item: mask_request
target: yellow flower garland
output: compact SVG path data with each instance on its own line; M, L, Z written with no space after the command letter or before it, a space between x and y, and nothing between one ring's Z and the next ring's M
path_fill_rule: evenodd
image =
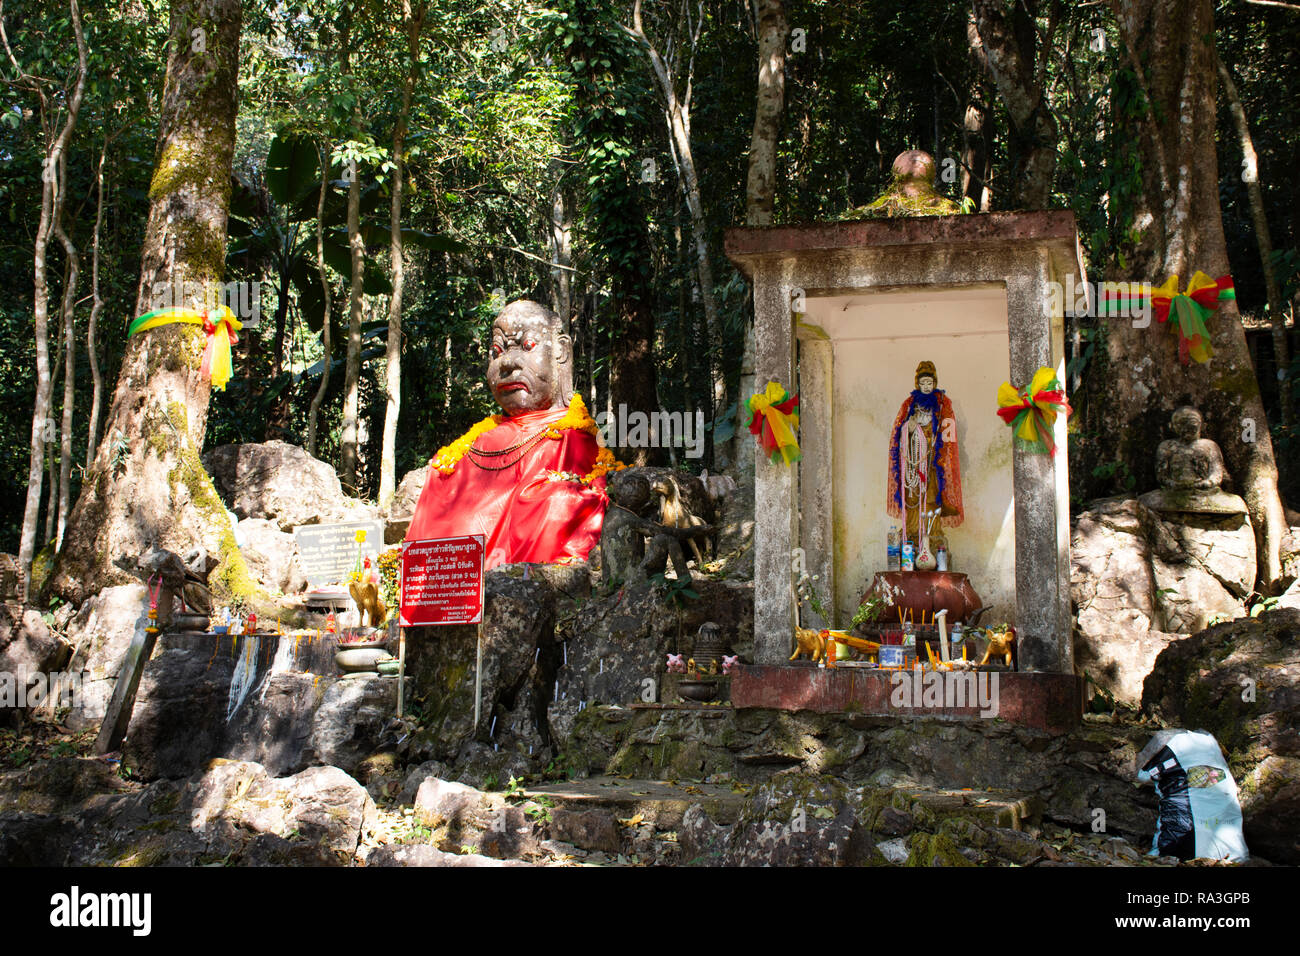
M454 442L441 448L430 461L430 465L445 475L450 475L479 436L491 430L507 420L505 416L493 415L480 421ZM581 395L575 392L565 415L545 429L545 437L559 441L565 430L577 430L594 436L598 435L599 427L587 410ZM591 471L581 479L584 484L588 484L612 471L622 470L627 466L617 460L608 448L601 447Z

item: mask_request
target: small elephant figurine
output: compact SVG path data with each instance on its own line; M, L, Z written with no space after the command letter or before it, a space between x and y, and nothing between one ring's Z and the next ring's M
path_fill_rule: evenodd
M670 673L685 673L687 668L682 654L669 654L667 657L667 671Z
M789 660L794 660L805 654L815 663L821 660L825 654L826 644L825 640L817 630L795 627L795 648Z
M722 668L724 675L729 675L738 666L739 660L738 654L730 656L724 655Z

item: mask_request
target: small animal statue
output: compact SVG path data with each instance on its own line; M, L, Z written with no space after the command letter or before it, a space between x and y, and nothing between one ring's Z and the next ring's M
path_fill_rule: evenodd
M707 537L704 537L705 521L692 513L683 500L676 481L670 475L655 480L650 484L651 492L661 497L659 523L670 528L686 529L697 528L701 529L700 537L707 543ZM704 558L696 536L686 538L687 543L695 558L697 567L703 568Z
M667 671L670 673L686 673L686 666L682 654L669 654L667 658Z
M731 674L733 670L737 667L739 660L738 655L726 656L724 654L723 661L723 674Z
M1012 668L1015 637L1015 630L1011 626L998 631L988 631L988 645L984 655L978 666L982 667L987 664L991 656L1002 657L1005 665L1008 669Z
M372 570L370 556L365 556L359 580L349 580L349 591L359 610L368 620L368 627L379 627L386 616L387 608L383 598L379 591L377 574Z
M725 475L710 475L707 469L701 472L700 478L704 485L706 490L715 503L720 503L729 494L737 488L737 484L733 478Z
M618 472L607 482L606 491L611 503L604 515L601 536L601 570L603 582L607 584L620 583L631 580L645 559L645 546L646 532L651 526L643 514L651 502L650 483L643 475ZM663 569L665 558L659 560L659 570Z
M826 644L825 640L817 630L795 627L795 648L789 660L794 660L805 654L814 662L820 661L825 654Z

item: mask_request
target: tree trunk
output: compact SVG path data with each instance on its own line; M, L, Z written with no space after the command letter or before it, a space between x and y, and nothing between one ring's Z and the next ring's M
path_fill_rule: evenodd
M1057 123L1047 104L1045 90L1045 71L1046 53L1053 35L1057 3L1052 3L1052 12L1046 37L1042 42L1041 59L1036 59L1038 0L1023 0L1015 5L1008 18L1004 0L974 0L975 51L987 68L1008 113L1011 125L1008 148L1011 160L1011 181L1017 184L1010 208L1029 209L1046 209L1050 199L1056 165Z
M550 221L552 262L552 273L554 281L553 308L561 318L565 334L570 334L572 315L572 246L571 242L572 226L570 210L571 206L565 199L563 183L559 182L556 186L553 196Z
M92 306L87 327L87 351L92 378L92 399L89 423L85 464L87 471L92 466L97 446L103 387L103 378L97 354L97 319L103 308L99 279L100 253L100 240L103 217L103 172L107 148L106 138L97 169L96 184L96 217L92 242Z
M1230 71L1216 55L1216 63L1241 145L1244 162L1242 177L1246 187L1265 282L1274 354L1279 374L1279 402L1284 425L1290 426L1293 420L1292 393L1289 377L1290 359L1282 298L1273 263L1273 246L1259 179L1258 160L1245 110Z
M331 320L331 292L324 257L323 234L323 213L329 182L329 148L328 142L320 152L321 184L318 200L316 223L316 265L323 292L323 316L322 335L324 362L320 383L310 405L308 418L307 451L313 457L317 456L317 432L320 409L328 388L332 363Z
M129 337L106 425L106 434L122 433L131 443L124 462L114 462L111 442L102 442L74 508L52 582L53 591L76 604L104 587L134 580L113 562L133 558L152 544L183 554L196 546L217 552L220 560L210 579L220 601L250 599L256 591L238 548L228 516L201 461L211 383L199 368L207 338L197 325L172 323ZM173 0L170 10L170 52L159 110L159 144L143 246L135 315L152 310L166 290L204 287L208 301L216 296L223 272L238 87L238 50L242 11L240 0Z
M349 294L349 321L345 368L344 403L342 424L340 478L345 491L351 495L357 495L359 384L362 318L363 314L364 242L359 230L360 185L359 172L355 165L349 167L350 177L347 208L347 227L350 251L351 271Z
M65 358L63 350L60 346L50 380L50 408L47 417L46 442L44 454L47 464L47 480L48 484L44 530L42 541L43 546L55 540L58 503L58 494L56 442L58 435L58 430L53 417L54 410L53 395L60 382ZM65 337L63 321L63 310L61 306L59 333L56 341L62 342ZM68 272L71 265L71 259L65 259L64 276L64 289L68 287ZM52 227L52 231L57 229L57 220Z
M37 373L36 393L32 419L28 489L20 540L19 565L23 576L22 597L26 599L35 547L45 463L44 457L52 426L49 415L52 386L50 375L48 323L48 282L46 272L48 243L61 206L62 192L58 174L75 125L85 88L88 54L78 0L70 0L70 14L78 50L78 69L76 81L68 101L68 112L63 126L46 153L43 167L41 212L34 247L34 308ZM19 76L19 83L29 79L10 53L10 58ZM49 107L44 92L35 84L44 111Z
M786 49L790 28L784 12L783 0L754 0L758 29L758 78L756 110L748 161L746 225L769 225L773 223L776 176L776 155L784 109L784 81Z
M378 500L381 507L385 507L396 490L396 437L401 405L402 335L401 307L404 281L404 266L401 230L403 160L402 155L413 93L419 70L419 39L426 8L422 4L417 15L413 15L409 0L403 0L403 13L407 34L410 64L402 94L402 104L393 135L393 157L390 222L390 252L393 290L390 298L386 350L386 409L382 436L381 467Z
M748 162L746 224L752 226L764 226L773 224L776 181L776 154L784 111L786 45L790 31L782 0L753 0L758 42L758 66L756 110ZM742 473L752 472L754 461L754 444L746 428L744 401L757 391L755 376L755 346L753 320L751 315L746 323L733 446L733 458Z
M636 0L633 10L633 28L629 31L646 49L665 107L665 116L680 184L690 215L701 300L708 330L713 410L715 415L727 406L727 390L722 358L723 333L718 312L706 224L690 136L690 109L692 89L689 74L684 95L679 96L677 89L678 79L671 64L662 57L644 30L641 14L641 1ZM690 38L692 59L698 42L700 24L696 23Z
M75 245L62 227L61 215L55 225L55 233L64 247L66 257L65 278L62 307L64 338L64 388L62 414L59 439L60 446L57 514L55 532L56 549L61 548L70 506L73 420L75 405L75 372L76 360L75 315L76 292L79 273L79 255ZM60 180L66 184L66 163L61 160Z
M1220 210L1214 121L1216 81L1212 0L1111 0L1122 38L1151 108L1135 130L1142 156L1142 186L1135 198L1135 224L1140 237L1128 260L1134 277L1158 283L1176 273L1183 288L1197 269L1217 278L1230 272ZM1208 436L1219 442L1239 492L1245 498L1257 537L1260 589L1275 587L1281 575L1279 544L1287 529L1277 483L1277 471L1267 420L1236 306L1227 302L1208 322L1215 355L1207 362L1184 367L1178 362L1176 337L1167 325L1136 329L1130 320L1111 321L1107 341L1109 365L1113 373L1102 389L1109 401L1101 432L1117 442L1116 457L1129 465L1141 488L1155 486L1152 451L1165 433L1171 410L1182 404L1196 405L1204 414Z

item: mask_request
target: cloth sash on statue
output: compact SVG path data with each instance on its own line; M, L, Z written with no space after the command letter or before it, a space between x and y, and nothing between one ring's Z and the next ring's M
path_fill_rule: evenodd
M606 501L603 475L587 485L567 480L549 480L548 472L588 475L600 450L596 437L576 429L565 429L558 439L541 436L523 448L494 457L465 453L449 475L431 467L405 539L409 541L479 534L486 538L485 570L514 562L555 562L570 558L584 559L599 541ZM484 452L501 451L534 438L544 427L565 417L566 408L516 415L477 437L474 446Z

